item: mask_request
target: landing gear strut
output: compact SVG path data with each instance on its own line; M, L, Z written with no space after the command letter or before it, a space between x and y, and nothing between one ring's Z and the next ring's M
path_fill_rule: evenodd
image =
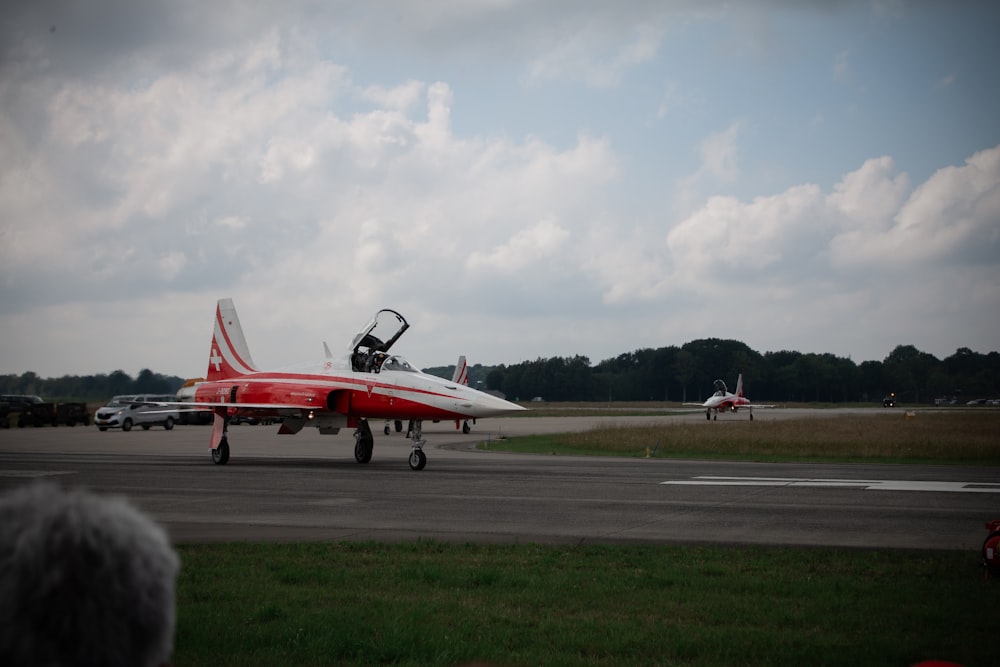
M402 431L402 420L395 420L391 423L394 425L395 431L398 433ZM384 435L390 435L391 431L390 426L390 420L387 419L385 422L384 429L383 428Z
M357 429L354 434L356 440L355 451L355 458L358 463L370 463L373 454L374 438L370 428L366 419L361 419Z
M422 447L425 442L422 438L422 420L415 420L410 422L408 430L412 443L412 447L409 459L409 464L412 470L417 471L422 470L426 464L426 456L422 450Z
M219 437L218 445L210 450L213 463L217 465L224 465L229 461L230 455L230 449L228 443L228 432L229 416L226 408L216 408L215 411L213 427L213 442L216 435L220 436Z

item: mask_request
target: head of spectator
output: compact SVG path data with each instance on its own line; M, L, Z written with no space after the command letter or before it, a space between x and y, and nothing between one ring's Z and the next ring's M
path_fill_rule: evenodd
M175 618L175 585L180 562L164 530L125 499L98 496L82 490L65 490L54 484L42 483L19 487L0 497L0 664L9 667L99 666L108 667L154 667L168 663L172 655Z

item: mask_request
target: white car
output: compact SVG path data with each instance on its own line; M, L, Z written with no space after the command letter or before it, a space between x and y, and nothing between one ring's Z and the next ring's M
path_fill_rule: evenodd
M179 411L156 403L174 403L177 399L172 395L157 395L143 394L141 395L122 395L113 397L107 405L97 410L94 421L101 432L111 428L119 428L123 431L130 431L133 426L141 426L145 431L154 425L162 425L165 430L171 430L179 418Z

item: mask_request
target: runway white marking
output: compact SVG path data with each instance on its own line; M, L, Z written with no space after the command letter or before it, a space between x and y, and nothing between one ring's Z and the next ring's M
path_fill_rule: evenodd
M807 487L824 488L850 488L866 490L928 492L973 493L1000 493L1000 483L958 482L895 480L808 479L804 478L751 477L701 476L685 480L674 480L661 482L662 485L717 486Z
M32 478L39 477L74 474L70 471L46 471L24 470L12 470L4 471L0 470L0 477Z

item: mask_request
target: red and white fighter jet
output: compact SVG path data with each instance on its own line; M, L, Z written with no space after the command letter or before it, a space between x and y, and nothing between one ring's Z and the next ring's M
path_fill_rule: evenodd
M422 470L426 463L420 426L423 419L446 420L486 417L524 410L521 406L454 381L422 373L400 356L388 352L409 326L401 314L389 309L382 310L355 336L349 351L340 359L333 358L272 371L260 371L252 359L232 299L218 300L206 380L195 387L193 400L183 405L194 410L209 408L215 413L210 445L214 463L225 464L230 456L228 425L231 416L281 418L280 434L295 434L306 426L317 427L322 434L337 434L341 428L355 428L355 460L367 464L372 458L374 440L368 419L410 419L414 424L409 464L412 470Z
M717 417L720 411L730 410L735 413L740 408L747 408L749 412L749 419L753 422L753 408L773 408L773 405L764 405L754 404L744 396L742 374L739 374L735 393L729 393L723 380L717 379L714 383L716 392L702 404L690 403L685 405L699 405L706 409L706 419L711 420Z

